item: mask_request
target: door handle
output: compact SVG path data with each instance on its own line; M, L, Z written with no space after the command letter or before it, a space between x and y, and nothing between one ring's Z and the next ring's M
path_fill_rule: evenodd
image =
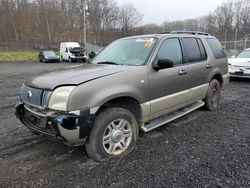
M209 64L207 64L206 67L206 69L209 69L213 67Z
M187 73L187 71L185 70L181 70L177 73L180 75L188 74Z

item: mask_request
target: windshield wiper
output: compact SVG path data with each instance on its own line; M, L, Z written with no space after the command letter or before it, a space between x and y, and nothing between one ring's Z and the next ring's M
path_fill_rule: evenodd
M114 62L108 61L102 61L104 62L99 62L96 64L105 64L116 65L120 65Z

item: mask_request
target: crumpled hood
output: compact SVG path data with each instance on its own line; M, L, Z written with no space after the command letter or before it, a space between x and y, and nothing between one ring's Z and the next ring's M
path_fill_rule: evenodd
M25 84L32 87L51 90L59 86L66 85L78 85L82 83L86 82L110 75L129 70L139 68L135 66L103 65L83 64L81 65L71 66L60 69L56 71L51 72L43 74L32 79L27 81Z
M229 63L234 66L243 66L250 67L250 58L229 58L228 60L228 64Z

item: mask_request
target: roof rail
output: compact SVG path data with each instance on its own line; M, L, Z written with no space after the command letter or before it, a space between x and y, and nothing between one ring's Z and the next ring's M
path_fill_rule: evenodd
M161 34L170 34L172 32L166 31L164 32L158 33Z
M186 34L197 35L201 35L210 36L210 34L205 32L195 31L188 31L182 30L184 31L172 31L169 33L174 34Z

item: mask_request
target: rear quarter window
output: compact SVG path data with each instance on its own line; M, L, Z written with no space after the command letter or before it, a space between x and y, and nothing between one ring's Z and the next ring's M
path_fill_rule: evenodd
M206 38L206 40L213 54L215 59L225 58L226 56L226 55L219 42L216 38Z

